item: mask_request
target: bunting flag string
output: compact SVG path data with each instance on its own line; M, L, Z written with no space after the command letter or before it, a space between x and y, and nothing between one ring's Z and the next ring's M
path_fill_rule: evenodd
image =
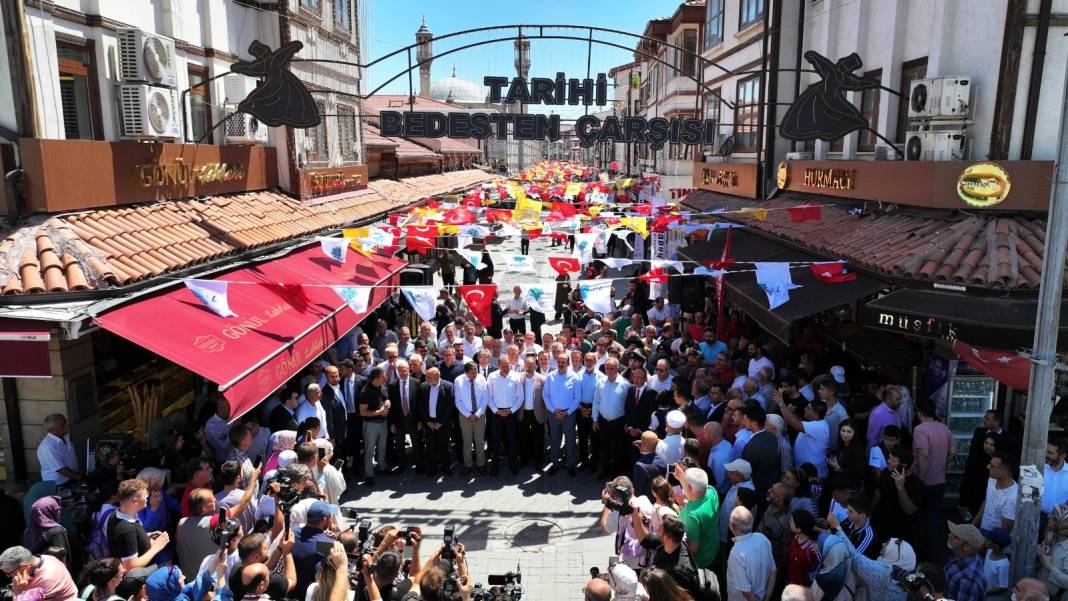
M219 280L185 279L183 283L203 304L220 317L237 317L237 314L230 309L227 296L228 282Z

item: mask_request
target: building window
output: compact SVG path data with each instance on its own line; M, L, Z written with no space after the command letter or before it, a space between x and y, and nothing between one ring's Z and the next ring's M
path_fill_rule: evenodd
M740 0L739 32L762 19L764 15L764 0Z
M921 58L903 63L899 91L905 98L900 99L898 109L897 122L896 141L903 144L906 140L906 134L908 130L908 99L912 82L926 77L927 71L927 57Z
M213 133L211 129L213 125L210 89L208 85L204 83L208 78L208 72L205 67L189 64L188 69L191 131L193 140L209 144L213 143L212 138Z
M705 101L705 119L715 122L715 131L718 136L721 130L721 124L720 97L722 93L721 88L717 88L712 91L712 94L707 95ZM714 144L704 146L703 152L715 154L720 149Z
M869 123L869 129L859 131L858 150L864 152L873 152L878 139L874 132L879 130L880 88L862 90L860 111ZM881 69L864 73L865 77L881 82Z
M723 0L707 0L706 27L706 31L705 48L706 50L720 43L723 39L723 17L724 13Z
M685 74L691 76L696 75L697 67L697 30L692 29L688 29L683 32L681 39L676 43L686 51L680 50L677 51L678 58L675 65L683 72L675 75Z
M339 104L337 108L338 140L342 159L346 161L353 161L357 160L357 148L356 129L357 125L355 109L349 106Z
M316 101L320 115L324 116L319 125L312 128L308 128L304 130L306 140L307 156L308 163L323 163L329 160L328 136L327 127L328 120L325 116L327 112L325 104L321 101Z
M299 0L299 8L318 17L321 17L321 0Z
M734 119L734 152L755 152L759 147L758 126L761 100L760 75L755 75L738 82L735 104Z
M62 42L57 42L59 88L64 122L65 138L70 139L103 139L100 126L99 95L96 90L96 76L91 47Z
M334 25L335 29L342 30L348 33L352 33L352 0L334 0Z

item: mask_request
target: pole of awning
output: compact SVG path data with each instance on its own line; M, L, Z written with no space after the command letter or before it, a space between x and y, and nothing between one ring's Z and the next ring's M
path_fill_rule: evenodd
M1028 403L1021 461L1021 467L1032 466L1039 470L1040 478L1045 464L1045 451L1053 406L1057 358L1056 353L1068 229L1068 134L1068 79L1062 94L1062 114L1060 122L1060 139L1047 225L1036 320ZM1014 533L1017 543L1012 556L1013 583L1034 573L1040 516L1041 494L1028 494L1021 481L1020 493L1017 498L1017 509Z

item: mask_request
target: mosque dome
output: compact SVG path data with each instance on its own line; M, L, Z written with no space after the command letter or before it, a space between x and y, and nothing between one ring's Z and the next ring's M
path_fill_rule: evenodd
M432 100L465 104L485 104L487 94L482 86L457 77L454 68L452 76L432 83L430 93Z

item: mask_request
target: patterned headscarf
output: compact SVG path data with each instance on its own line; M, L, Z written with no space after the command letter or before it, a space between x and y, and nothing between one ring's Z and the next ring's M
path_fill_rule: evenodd
M47 531L61 525L58 523L60 512L60 496L47 496L39 499L32 504L30 512L30 523L23 535L23 546L35 553L40 551L39 547L44 541L44 535Z
M271 454L264 467L264 474L278 468L278 459L281 452L288 450L292 450L296 447L297 432L290 430L281 430L272 434L270 438L269 443L271 450Z
M1051 523L1047 529L1043 543L1048 548L1059 542L1068 538L1068 504L1056 505L1050 516Z

